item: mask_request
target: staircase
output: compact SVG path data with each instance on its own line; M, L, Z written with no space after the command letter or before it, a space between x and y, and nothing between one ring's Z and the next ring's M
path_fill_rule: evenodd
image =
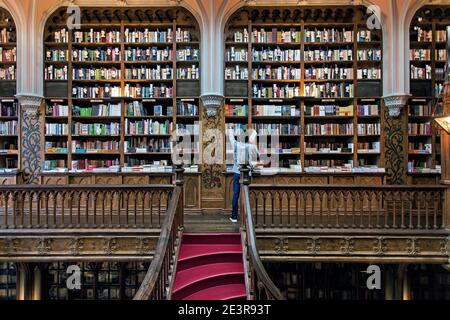
M184 233L182 239L172 293L172 300L246 300L246 293L241 238L240 233Z

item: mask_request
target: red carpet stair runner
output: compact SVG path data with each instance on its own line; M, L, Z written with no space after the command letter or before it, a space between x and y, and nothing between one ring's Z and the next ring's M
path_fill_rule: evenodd
M241 239L240 233L184 233L179 254L172 295L172 300L246 300L246 294Z

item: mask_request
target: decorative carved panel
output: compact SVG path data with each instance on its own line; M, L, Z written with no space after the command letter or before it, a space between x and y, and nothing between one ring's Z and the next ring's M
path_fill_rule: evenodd
M142 185L149 184L150 178L149 180L149 176L143 175L130 176L126 175L127 176L123 176L123 184L128 185Z
M66 176L43 176L41 180L42 184L45 185L67 185L68 183L68 177Z
M199 187L200 187L199 182L199 177L197 176L185 176L184 181L184 195L185 207L188 208L200 208L199 197L200 192Z
M122 184L122 177L120 176L114 175L108 176L98 175L94 176L94 182L95 184L114 185L118 185Z

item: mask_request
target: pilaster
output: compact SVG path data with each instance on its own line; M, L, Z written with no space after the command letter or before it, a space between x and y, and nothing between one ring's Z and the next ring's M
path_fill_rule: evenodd
M385 165L387 176L387 183L395 185L400 184L406 184L408 159L407 153L408 147L408 118L406 105L410 95L408 94L391 94L393 95L384 96L384 106L382 114L384 118L384 125Z
M27 94L18 94L16 97L19 103L20 127L20 167L23 172L24 184L39 184L39 173L41 172L42 162L43 129L44 123L41 111L42 96Z

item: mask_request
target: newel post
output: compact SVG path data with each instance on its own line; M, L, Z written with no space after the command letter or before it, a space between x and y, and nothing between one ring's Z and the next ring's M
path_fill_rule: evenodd
M175 174L175 186L181 188L180 201L179 199L180 202L178 206L181 211L181 213L179 217L180 219L180 223L179 228L182 229L184 225L184 174L185 170L182 163L178 164L177 163L174 170Z
M246 228L246 224L245 222L246 220L244 207L245 203L244 194L244 186L248 186L251 184L250 169L247 163L244 163L240 165L240 181L239 181L241 186L240 191L240 199L239 197L240 205L239 204L240 209L241 225L244 228Z

